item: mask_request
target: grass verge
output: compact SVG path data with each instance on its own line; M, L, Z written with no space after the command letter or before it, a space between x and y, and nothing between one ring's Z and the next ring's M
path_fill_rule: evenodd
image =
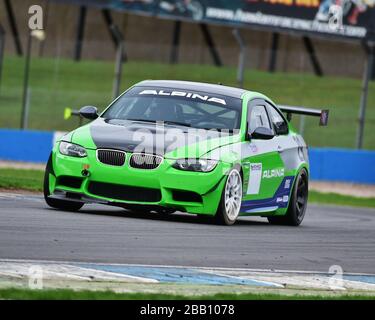
M370 295L345 294L329 295L294 295L272 294L255 294L251 293L239 294L222 294L195 296L189 296L166 294L140 293L116 293L112 291L91 291L87 290L83 291L77 291L66 289L57 289L37 290L13 288L8 288L6 289L0 289L0 299L27 300L374 300L375 297Z
M271 73L246 69L244 87L250 90L262 92L279 104L284 104L326 108L330 108L330 121L327 127L319 127L317 118L308 117L304 134L307 143L313 147L324 146L353 148L355 144L358 112L361 90L361 80L326 76L318 77L311 74L285 73ZM78 124L78 119L64 120L63 113L66 106L76 109L86 105L96 105L101 111L110 103L113 79L113 63L104 61L94 61L86 60L78 63L67 59L33 58L31 63L30 78L30 113L29 129L72 131ZM136 61L132 61L124 64L124 69L121 90L125 90L131 85L145 79L156 79L187 80L214 83L220 82L227 85L236 86L236 67L216 67L208 65L174 65ZM17 128L20 120L24 71L24 59L6 55L4 62L2 88L0 95L0 127ZM364 148L375 149L375 137L373 133L375 129L375 82L371 82L369 88L368 107L366 113ZM297 129L299 124L297 115L292 120Z
M7 189L18 189L32 191L42 191L44 172L40 170L20 169L6 169L0 168L0 188ZM328 204L359 207L366 207L375 208L375 198L362 198L332 193L322 193L315 191L309 191L309 203Z
M338 205L358 207L366 207L375 208L375 198L362 198L344 195L333 193L322 193L315 191L309 191L309 203L327 204Z
M41 170L32 170L6 169L0 168L0 188L9 189L19 189L31 191L42 191L43 184L43 180L44 172Z

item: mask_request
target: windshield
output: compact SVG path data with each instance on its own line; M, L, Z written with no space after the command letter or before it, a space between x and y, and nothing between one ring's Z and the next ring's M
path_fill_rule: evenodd
M134 87L127 92L111 105L102 116L109 120L115 119L122 120L153 122L163 122L168 125L186 126L196 128L209 129L230 130L239 129L241 120L241 99L234 98L220 95L201 92L190 92L179 89L173 89L142 87Z

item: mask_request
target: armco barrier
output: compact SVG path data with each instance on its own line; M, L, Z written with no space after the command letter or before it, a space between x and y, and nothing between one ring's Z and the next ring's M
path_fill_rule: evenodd
M369 184L375 184L375 151L354 150L348 149L315 148L310 148L309 151L311 178L313 180L320 180L346 182Z
M375 184L375 151L362 151L347 149L315 148L309 148L311 176L311 180L319 180L360 183L369 184ZM7 160L33 162L45 162L47 161L56 136L61 135L60 133L37 131L24 131L16 130L0 129L0 159Z
M53 142L54 133L52 132L24 130L0 129L0 159L4 160L8 160L32 162L47 162L49 154L50 154Z

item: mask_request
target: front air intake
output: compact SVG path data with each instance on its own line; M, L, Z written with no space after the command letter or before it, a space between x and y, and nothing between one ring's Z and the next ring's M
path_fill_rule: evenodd
M116 150L102 149L98 149L97 152L97 158L100 162L108 165L117 166L123 166L125 162L126 156L125 152Z
M122 185L92 181L88 185L88 191L93 195L99 196L112 199L125 201L144 202L159 202L161 199L161 191L160 189L131 186Z
M149 169L147 170L155 169L160 165L163 160L164 159L160 156L150 154L134 153L133 153L130 159L129 165L134 168L141 169Z
M57 179L57 183L55 183L59 186L72 188L79 189L81 186L83 180L84 179L80 177L68 176L59 176Z
M172 190L172 196L173 200L181 202L194 202L201 203L203 202L202 197L200 194L190 191L178 190Z

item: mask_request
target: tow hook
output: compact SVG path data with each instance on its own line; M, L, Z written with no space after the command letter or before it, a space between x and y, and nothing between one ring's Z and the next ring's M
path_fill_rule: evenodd
M88 169L83 169L85 170L82 170L81 174L83 175L81 176L88 177L90 176L90 171L86 170Z

